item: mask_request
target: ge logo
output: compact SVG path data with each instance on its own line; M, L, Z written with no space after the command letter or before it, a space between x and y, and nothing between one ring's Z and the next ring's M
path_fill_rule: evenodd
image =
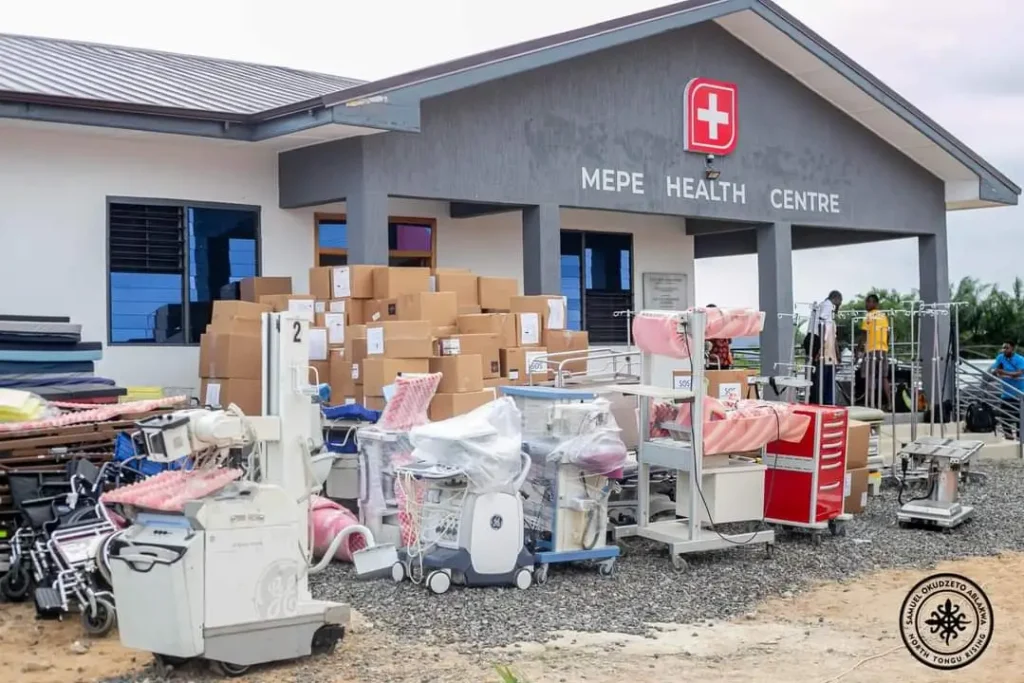
M254 598L254 605L257 615L263 619L274 619L292 616L297 612L298 592L298 583L300 566L297 562L288 560L279 560L270 564L264 571L257 582Z
M498 530L502 527L503 521L502 517L499 515L493 515L490 520L490 525L493 530Z
M902 604L900 615L900 633L905 646L917 660L929 667L941 670L953 670L963 668L982 655L990 643L993 630L992 604L980 586L963 576L949 573L931 575L913 587Z

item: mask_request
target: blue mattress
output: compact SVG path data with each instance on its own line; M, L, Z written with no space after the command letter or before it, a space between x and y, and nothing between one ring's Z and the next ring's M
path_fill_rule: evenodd
M65 350L61 349L41 350L0 349L0 361L9 361L43 363L52 363L84 361L97 361L102 359L102 349Z
M95 364L90 361L54 362L46 361L40 362L0 361L0 377L11 375L28 375L37 374L41 375L52 374L92 374L95 370Z
M96 384L83 384L67 386L61 385L35 388L31 390L46 400L61 401L69 401L100 398L116 398L127 394L127 390L121 387Z
M0 322L29 322L52 323L70 323L70 317L52 316L36 316L14 315L6 314L0 316Z
M69 373L55 374L0 375L0 388L31 390L36 387L57 386L92 385L102 385L115 386L116 382L110 379L94 376L90 373L75 374Z

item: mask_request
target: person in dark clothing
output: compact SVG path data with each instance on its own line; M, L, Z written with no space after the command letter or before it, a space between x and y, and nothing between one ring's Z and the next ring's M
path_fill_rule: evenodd
M731 339L709 339L708 342L710 347L708 352L707 365L707 369L714 370L728 370L732 368L733 359L731 351ZM707 308L716 308L715 304L708 304Z
M834 392L835 387L834 376L835 366L838 361L838 351L836 347L835 316L842 304L842 294L837 290L832 290L824 300L815 305L809 322L808 331L803 341L803 348L808 360L812 366L812 382L810 403L818 403L822 405L835 405Z

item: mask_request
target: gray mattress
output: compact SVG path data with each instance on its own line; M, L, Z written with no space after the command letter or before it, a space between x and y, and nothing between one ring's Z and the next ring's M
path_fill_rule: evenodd
M81 325L68 322L45 322L26 320L0 320L0 333L5 333L32 336L72 336L80 338L81 330Z

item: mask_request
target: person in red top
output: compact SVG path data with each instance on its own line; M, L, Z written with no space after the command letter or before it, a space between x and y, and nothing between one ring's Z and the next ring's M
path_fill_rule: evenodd
M707 369L718 370L730 370L733 362L731 351L731 339L709 339L708 341L710 348L708 352L707 365ZM706 308L715 308L715 304L709 304Z

